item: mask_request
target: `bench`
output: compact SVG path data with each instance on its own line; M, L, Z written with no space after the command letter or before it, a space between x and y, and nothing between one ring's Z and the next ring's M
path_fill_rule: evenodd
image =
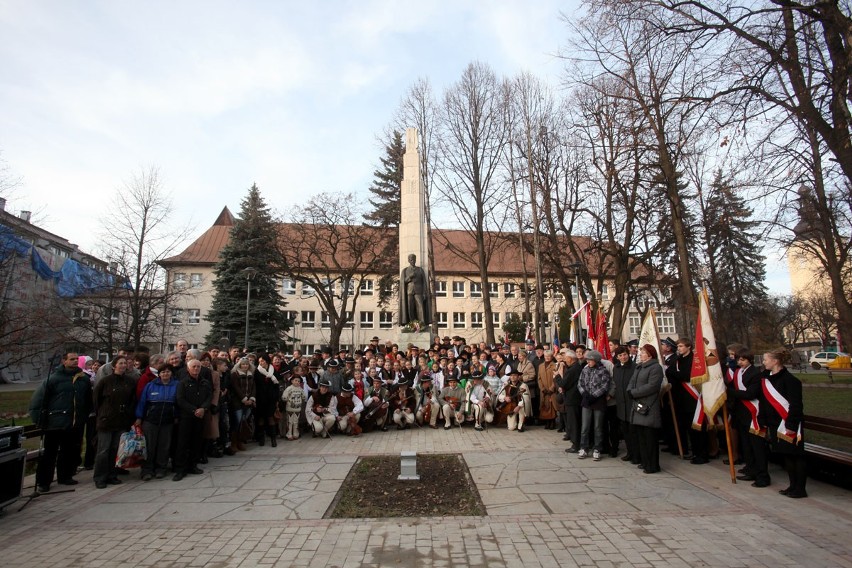
M815 477L823 477L835 484L848 488L852 488L852 453L811 443L805 441L804 445L808 460L809 473ZM804 415L804 431L812 430L852 439L852 422L807 415Z

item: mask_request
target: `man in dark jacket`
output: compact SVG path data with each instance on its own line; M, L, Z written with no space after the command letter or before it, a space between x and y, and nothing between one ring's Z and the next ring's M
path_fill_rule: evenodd
M176 399L180 412L177 449L175 459L175 474L172 481L180 481L188 474L200 474L204 472L196 466L202 454L204 442L203 437L203 417L209 410L212 399L212 384L202 376L202 366L200 360L194 359L187 363L187 377L181 381L177 388Z
M690 386L690 377L693 358L692 341L686 338L680 338L677 342L677 357L674 363L665 369L665 375L671 385L677 420L677 428L679 432L685 459L692 459L692 463L703 464L708 462L707 454L706 433L701 431L696 431L691 428L691 424L697 403L697 393ZM694 455L690 458L687 446L687 440L691 446ZM670 448L671 453L677 453L677 448Z
M575 351L568 349L562 351L562 356L565 367L563 375L558 386L562 388L563 401L565 412L565 433L563 440L572 442L572 446L565 451L569 453L577 453L580 447L580 421L581 413L580 408L581 398L578 388L579 377L582 370Z
M58 483L64 485L74 485L78 483L73 477L80 459L83 431L88 416L92 408L92 387L88 376L78 366L78 353L69 351L63 357L62 366L57 369L37 388L31 400L29 413L33 421L44 431L43 452L38 462L36 477L37 488L41 492L49 491L55 469Z

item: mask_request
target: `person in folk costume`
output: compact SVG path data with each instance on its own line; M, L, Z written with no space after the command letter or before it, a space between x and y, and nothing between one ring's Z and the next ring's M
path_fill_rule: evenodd
M348 382L343 384L340 394L336 396L337 404L337 423L339 431L350 436L357 436L361 434L362 430L358 423L364 408L362 400L354 394L354 387Z
M421 376L420 384L415 389L417 396L417 409L415 415L418 424L422 426L428 422L429 427L433 429L437 429L437 421L440 411L436 395L436 391L432 383L432 376L428 373Z
M332 394L336 395L340 393L343 385L346 380L341 370L341 364L339 359L332 359L327 363L326 370L324 377L329 383Z
M362 425L365 430L371 430L374 428L381 428L383 431L387 430L386 424L389 405L388 399L390 395L389 391L383 386L383 382L381 376L376 368L372 368L369 370L372 385L368 390L363 401L365 408Z
M256 425L255 438L260 446L264 446L266 435L270 437L271 447L277 447L277 438L275 412L279 398L279 381L275 376L269 355L264 353L259 357L254 377L257 401L255 412Z
M351 380L349 382L353 388L353 395L363 401L366 393L369 387L369 382L364 377L363 372L356 368L353 373Z
M660 472L658 438L657 431L662 423L660 399L659 395L663 379L663 372L658 360L656 348L649 344L644 344L639 351L639 362L635 365L635 369L627 387L627 393L632 402L630 409L630 419L631 429L635 431L635 437L638 442L640 466L647 475Z
M296 367L290 381L291 384L285 389L281 396L281 399L285 407L286 432L285 436L287 440L294 440L300 438L299 421L307 399L307 395L303 386L300 367Z
M614 365L613 378L615 388L616 414L621 423L621 429L624 437L627 453L622 457L622 461L628 461L637 465L641 463L637 434L638 430L632 429L630 424L633 401L626 391L637 365L630 359L628 348L619 345L614 352L616 360Z
M768 449L765 434L760 428L758 416L762 396L762 377L760 371L753 365L754 355L748 348L740 346L733 356L737 367L728 386L728 397L732 403L731 419L735 432L740 438L740 446L745 465L740 471L739 480L752 481L755 487L764 487L769 485L771 480L768 470Z
M465 390L459 386L457 377L452 373L447 379L447 385L440 392L438 396L438 401L441 407L445 422L444 430L450 430L453 420L460 428L464 419L461 407L465 397Z
M806 465L804 444L802 383L798 378L791 374L784 364L789 360L789 353L784 349L776 349L763 354L762 395L758 416L760 427L765 429L771 450L784 456L785 466L789 479L789 487L778 491L782 495L792 498L807 498L806 485Z
M306 413L308 421L313 431L313 437L320 436L324 438L328 437L330 430L334 426L337 416L337 411L336 406L337 400L335 396L331 391L331 384L324 378L320 381L318 390L309 397L306 406Z
M397 384L397 388L396 392L392 398L392 402L394 406L393 420L397 425L398 430L408 429L415 421L415 412L417 404L417 399L416 394L407 379L403 376Z
M473 411L473 417L475 421L474 429L478 431L485 431L485 424L490 424L494 421L493 402L494 394L490 386L484 383L482 373L476 372L471 375L472 383L472 387L468 395Z
M554 375L556 369L556 365L553 359L553 353L549 351L544 354L544 362L538 367L539 409L538 419L545 422L545 429L550 430L556 428L555 424L556 412L556 387Z
M502 408L510 410L507 416L507 426L508 430L512 431L517 429L518 432L524 432L524 423L527 417L530 416L529 411L532 405L528 386L521 381L521 373L517 369L510 371L509 380L504 386L502 391L497 398Z

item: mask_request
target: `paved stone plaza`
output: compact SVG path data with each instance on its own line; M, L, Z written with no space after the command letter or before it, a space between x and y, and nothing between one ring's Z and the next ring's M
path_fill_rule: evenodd
M537 427L523 434L494 429L479 434L471 428L450 431L423 429L368 434L357 438L282 440L277 448L255 446L237 456L211 460L203 474L172 483L170 478L141 483L136 470L119 485L97 491L87 471L76 476L81 482L74 493L38 498L20 513L14 503L0 520L0 547L3 567L194 566L489 566L633 566L852 567L852 492L810 480L808 499L792 500L776 494L786 483L786 474L773 465L773 486L758 490L743 482L733 485L721 460L697 467L666 455L662 459L663 474L648 475L619 459L582 460L565 453L561 435ZM462 452L487 509L487 516L375 520L332 520L322 518L358 455L396 454L409 448L422 452ZM33 477L27 477L25 493L32 491Z

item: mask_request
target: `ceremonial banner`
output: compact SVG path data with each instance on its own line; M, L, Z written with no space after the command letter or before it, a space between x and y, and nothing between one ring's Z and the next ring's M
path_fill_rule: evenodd
M558 325L554 323L553 332L553 348L554 354L560 350L561 346L558 331Z
M612 360L612 354L609 347L609 343L607 329L606 317L602 309L598 312L596 335L596 342L598 351L600 352L605 360Z
M586 345L588 349L596 349L595 333L595 329L592 318L591 309L588 301L585 306L586 321L587 331L587 338Z
M576 331L576 321L572 318L570 325L569 341L570 345L576 345L577 341L578 341Z
M646 344L652 345L656 350L659 363L662 366L664 362L662 354L656 320L656 316L654 308L650 307L644 318L638 340L640 347Z
M702 385L701 392L705 414L713 417L726 401L726 388L719 360L716 343L709 311L709 304L707 292L703 289L699 297L699 315L696 325L696 333L693 362L690 377L690 383L695 386Z

